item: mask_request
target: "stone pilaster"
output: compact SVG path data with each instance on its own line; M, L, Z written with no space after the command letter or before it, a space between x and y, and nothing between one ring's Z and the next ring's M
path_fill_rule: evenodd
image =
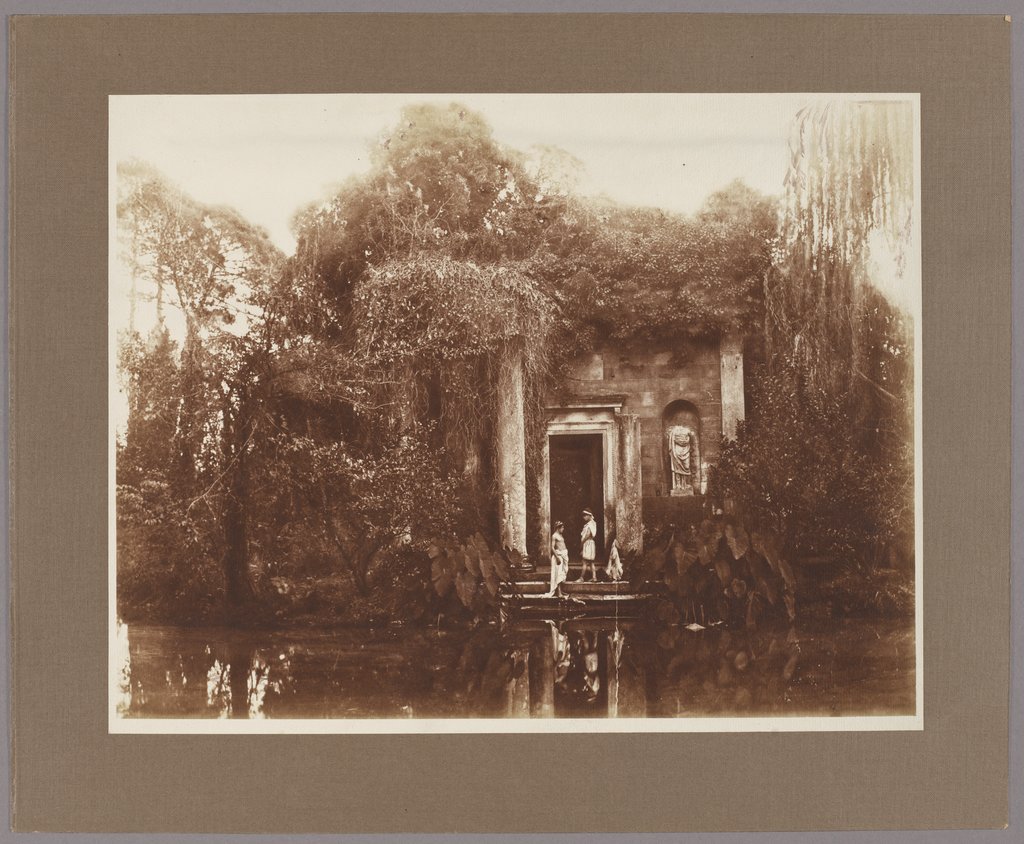
M729 334L722 337L720 341L721 404L722 436L730 439L736 438L737 424L745 418L742 339L739 335Z
M543 440L537 476L539 510L537 522L538 563L547 565L550 557L551 530L550 501L550 446L548 436L545 432Z
M620 552L634 555L642 552L643 527L642 522L641 432L640 417L633 414L620 414L617 418L619 452L617 456L618 467L616 513L616 529Z
M496 463L499 497L499 519L502 545L526 555L526 470L523 380L523 366L521 353L514 353L499 364L497 382Z

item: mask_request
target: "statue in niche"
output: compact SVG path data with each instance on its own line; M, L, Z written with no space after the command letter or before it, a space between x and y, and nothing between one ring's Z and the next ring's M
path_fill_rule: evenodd
M699 458L696 435L690 427L676 424L670 427L667 432L669 458L671 471L671 495L692 495L699 480L698 472Z

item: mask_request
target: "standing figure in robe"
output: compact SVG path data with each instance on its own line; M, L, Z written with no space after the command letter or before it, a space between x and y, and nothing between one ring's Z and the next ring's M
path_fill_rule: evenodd
M554 526L551 542L551 567L549 596L561 595L560 584L567 579L569 566L569 553L562 532L564 528L563 522L557 521Z

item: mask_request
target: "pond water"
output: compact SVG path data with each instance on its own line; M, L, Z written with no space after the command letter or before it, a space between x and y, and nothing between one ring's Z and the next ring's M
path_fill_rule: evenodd
M589 619L573 621L523 621L506 628L486 627L472 631L424 629L259 632L222 629L118 624L117 634L120 668L116 692L118 712L125 717L254 718L661 717L914 714L915 683L914 629L912 620L854 620L757 631L648 626L640 622Z

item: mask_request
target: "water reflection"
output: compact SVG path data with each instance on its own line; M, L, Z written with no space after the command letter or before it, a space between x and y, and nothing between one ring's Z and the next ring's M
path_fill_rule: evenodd
M636 701L643 700L644 680L642 671L634 669L622 658L627 637L625 624L600 620L589 624L546 621L551 641L549 650L543 633L539 634L537 642L543 647L533 647L531 654L538 667L531 675L531 683L537 683L537 702L530 707L533 717L597 717L644 716L647 708L636 705ZM532 633L530 627L525 625L518 630L519 635Z
M129 717L282 718L449 717L584 718L737 716L748 715L912 714L914 707L914 657L912 621L846 622L827 629L733 630L598 619L524 620L503 629L487 627L471 631L389 630L322 633L268 632L119 625L115 637L117 659L112 692L119 713Z
M117 714L122 716L130 713L132 709L131 680L131 664L130 649L127 625L117 621L114 638L111 670L112 680L111 698Z

